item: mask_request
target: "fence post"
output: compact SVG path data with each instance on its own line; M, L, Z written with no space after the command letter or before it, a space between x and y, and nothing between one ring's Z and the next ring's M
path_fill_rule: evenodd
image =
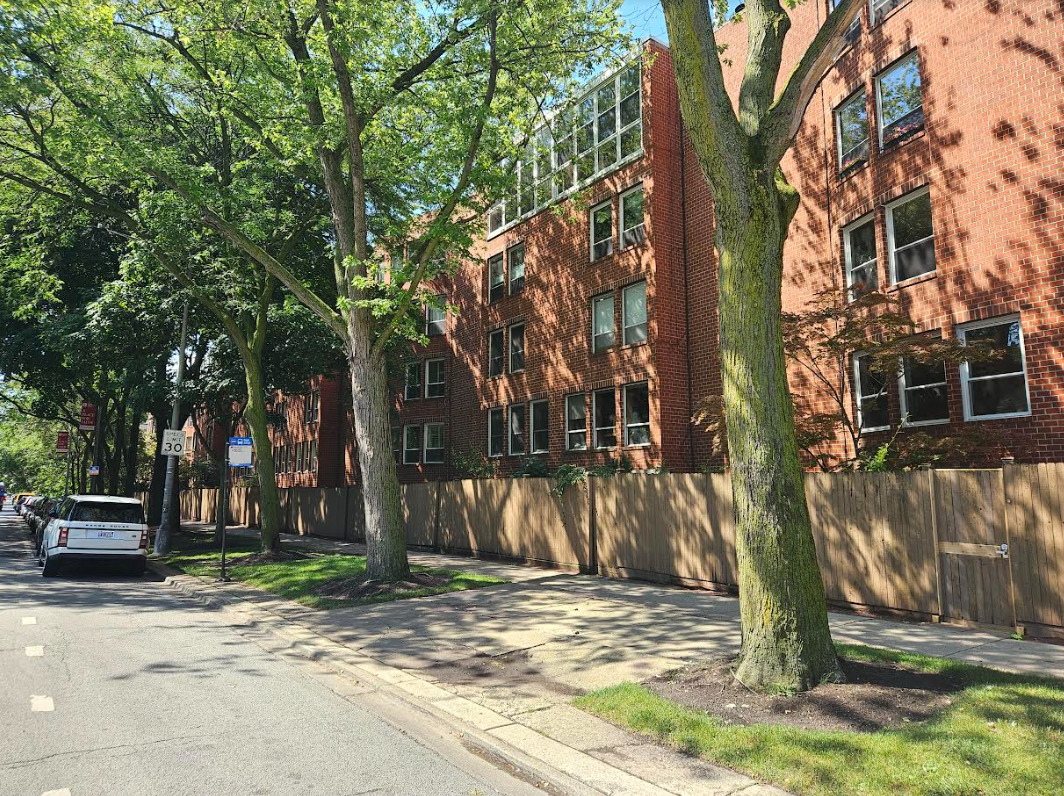
M934 622L941 622L945 609L943 602L941 566L941 557L939 551L939 537L937 523L937 504L935 492L935 480L934 471L929 465L927 468L931 514L931 523L933 542L933 552L937 606L937 614L931 617Z
M597 516L596 493L595 478L592 476L587 476L589 507L589 537L588 560L588 574L599 575L597 544Z
M435 493L433 523L433 550L436 554L441 552L440 545L440 521L442 498L442 481L438 481L434 483Z
M1011 537L1009 524L1010 504L1009 474L1016 461L1013 456L1002 457L1002 467L1003 525L1008 554L1007 560L1009 575L1010 602L1012 607L1013 629L1015 633L1022 634L1018 622L1018 611L1016 599L1013 569L1013 556L1015 552L1011 543Z

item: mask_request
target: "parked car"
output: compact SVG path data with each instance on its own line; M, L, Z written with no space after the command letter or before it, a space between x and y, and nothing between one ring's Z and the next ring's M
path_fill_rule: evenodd
M37 535L42 519L42 513L48 500L47 496L37 496L31 500L29 510L26 518L32 532Z
M31 527L34 535L34 545L35 551L39 553L45 529L51 521L51 513L58 505L60 501L56 498L42 497L34 507Z
M64 499L58 507L50 512L52 521L45 526L39 557L43 575L49 577L57 575L64 564L72 562L102 563L106 562L124 564L135 574L139 575L145 572L148 542L148 527L145 521L142 505L138 499L96 495L74 495Z
M21 515L21 508L27 499L34 496L34 493L16 493L14 501L12 505L14 510Z

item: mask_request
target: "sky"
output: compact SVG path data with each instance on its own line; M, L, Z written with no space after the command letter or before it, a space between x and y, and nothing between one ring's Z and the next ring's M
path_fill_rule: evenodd
M667 36L665 23L660 0L624 0L621 11L624 16L632 25L638 38L653 37L667 43ZM731 0L730 5L732 9L740 0Z

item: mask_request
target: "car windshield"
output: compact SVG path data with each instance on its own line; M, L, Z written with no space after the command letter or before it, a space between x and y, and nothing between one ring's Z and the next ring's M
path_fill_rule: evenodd
M142 507L138 504L128 504L97 502L89 502L87 503L78 503L71 517L71 521L139 524L144 523Z

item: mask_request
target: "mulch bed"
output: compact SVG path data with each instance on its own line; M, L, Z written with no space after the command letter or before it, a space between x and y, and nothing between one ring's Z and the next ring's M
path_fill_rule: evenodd
M924 721L952 702L950 695L962 691L966 684L945 675L915 671L895 665L844 660L840 661L848 682L841 684L824 684L808 692L792 696L761 694L752 691L734 678L732 660L722 660L685 668L652 679L645 684L653 692L666 699L709 713L734 724L776 724L806 729L869 732Z
M412 573L408 579L395 582L383 582L368 580L364 576L328 581L313 589L315 595L328 598L357 600L382 595L402 594L428 588L443 586L449 583L452 578L448 575L440 575L423 572L421 573Z

